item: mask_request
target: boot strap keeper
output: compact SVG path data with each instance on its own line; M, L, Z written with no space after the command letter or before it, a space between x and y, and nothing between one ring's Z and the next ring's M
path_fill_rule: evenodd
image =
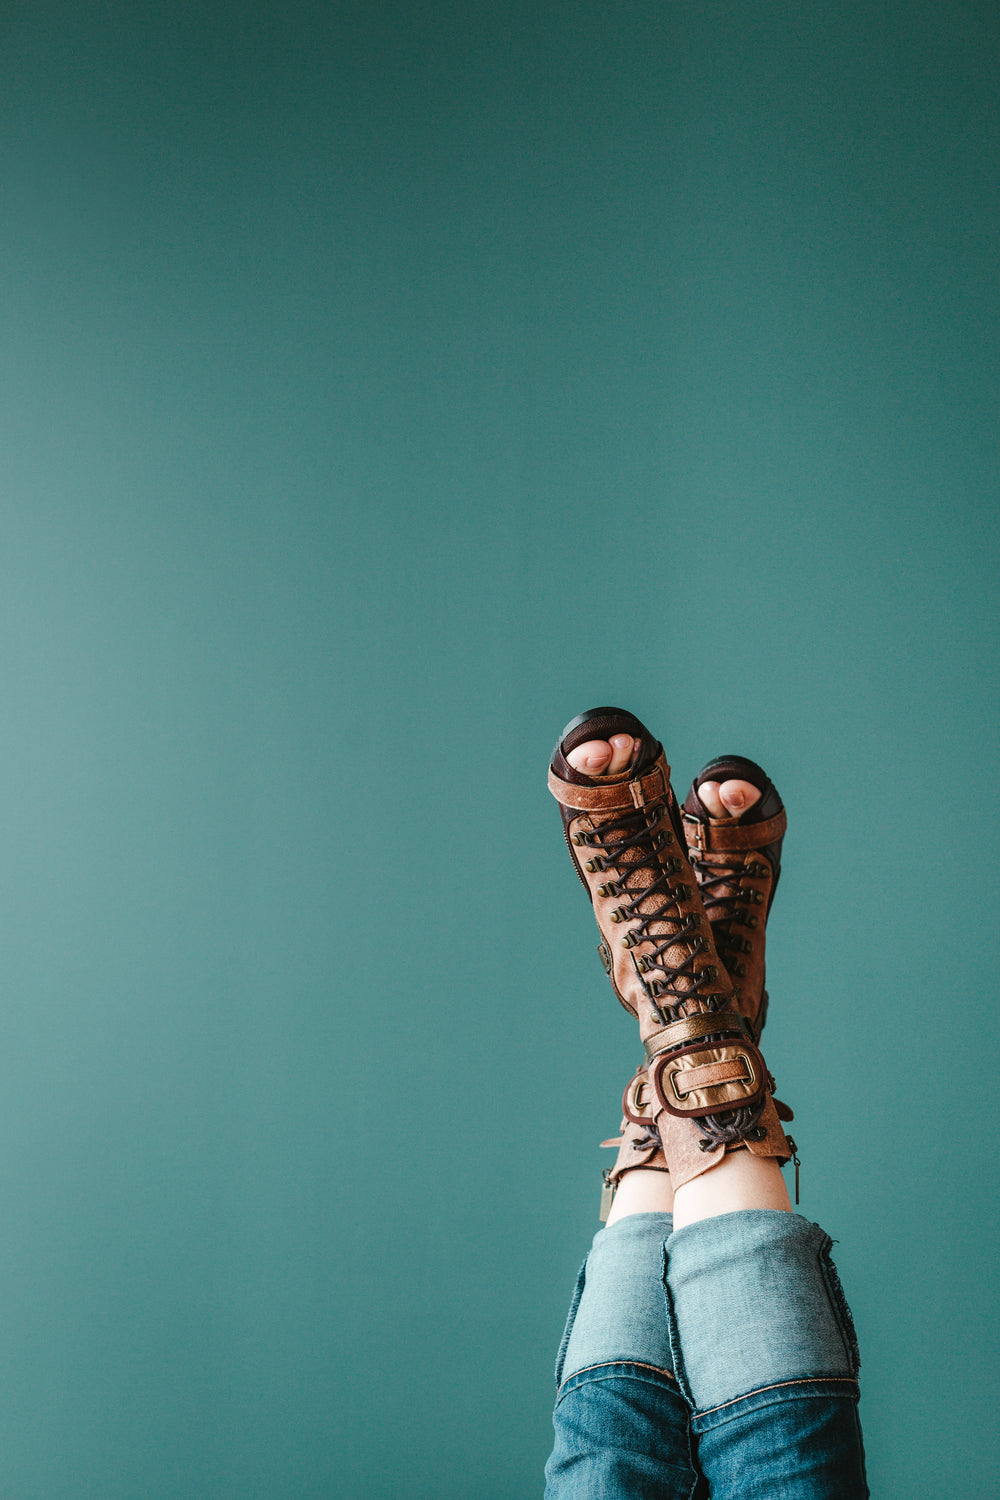
M647 1058L651 1059L666 1050L690 1042L698 1041L707 1036L730 1032L751 1038L750 1028L744 1017L736 1011L725 1011L698 1013L673 1023L651 1035L644 1042Z

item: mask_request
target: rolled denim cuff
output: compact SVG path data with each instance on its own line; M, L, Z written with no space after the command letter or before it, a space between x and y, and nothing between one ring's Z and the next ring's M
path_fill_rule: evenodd
M798 1215L764 1209L736 1212L702 1220L679 1229L667 1242L666 1282L675 1370L683 1392L700 1413L757 1391L820 1379L855 1378L859 1364L854 1328L829 1251L832 1242L823 1229Z
M599 1231L580 1275L557 1366L557 1384L588 1367L623 1362L649 1366L662 1371L673 1372L664 1291L664 1245L672 1231L672 1215L663 1213L632 1214Z

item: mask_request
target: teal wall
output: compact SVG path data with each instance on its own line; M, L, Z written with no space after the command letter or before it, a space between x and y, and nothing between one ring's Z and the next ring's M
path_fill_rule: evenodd
M14 0L0 21L0 97L5 185L0 431L0 931L0 1495L15 1500L477 1500L538 1495L549 1430L551 1363L575 1270L595 1225L601 1155L637 1045L599 970L590 915L565 858L543 770L560 724L593 701L621 701L654 723L683 784L709 755L735 748L768 763L791 811L786 870L773 925L768 1059L797 1115L805 1212L831 1230L860 1328L872 1490L879 1500L983 1500L995 1484L995 1091L997 935L997 8L989 3L695 0L275 3Z

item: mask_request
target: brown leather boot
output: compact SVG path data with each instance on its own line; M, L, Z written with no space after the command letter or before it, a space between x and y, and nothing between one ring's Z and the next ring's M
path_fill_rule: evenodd
M654 1103L646 1069L641 1064L624 1091L622 1102L622 1118L618 1137L600 1142L602 1147L619 1148L614 1165L602 1173L603 1183L600 1218L603 1223L607 1219L616 1189L626 1172L640 1168L668 1173L668 1168L655 1122Z
M674 1188L718 1163L727 1149L745 1146L756 1154L788 1160L791 1156L771 1100L774 1085L743 1016L730 977L719 960L681 832L681 821L662 747L635 717L619 709L601 708L576 717L563 732L549 771L549 786L561 807L567 844L579 876L591 898L602 939L599 951L620 1003L637 1017L645 1049L654 1114ZM577 744L619 733L630 734L636 741L629 770L616 776L589 777L575 771L565 758Z
M750 1024L755 1042L759 1040L766 1018L768 996L765 986L765 927L780 875L782 842L788 821L780 796L761 767L743 757L730 756L713 759L696 778L683 805L683 826L689 859L694 870L720 959L740 991L740 1011ZM708 780L720 782L739 778L756 787L763 795L753 807L738 817L713 819L700 799L699 788Z

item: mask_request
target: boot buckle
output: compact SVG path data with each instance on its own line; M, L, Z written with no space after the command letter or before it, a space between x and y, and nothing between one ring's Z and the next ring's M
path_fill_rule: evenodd
M708 846L706 826L699 820L687 814L683 814L683 819L685 839L689 848L694 848L701 852L705 852Z
M694 1044L660 1055L651 1062L649 1069L652 1090L658 1104L669 1113L682 1118L693 1118L755 1104L763 1099L767 1091L769 1075L758 1050L750 1042L720 1042L714 1045Z

